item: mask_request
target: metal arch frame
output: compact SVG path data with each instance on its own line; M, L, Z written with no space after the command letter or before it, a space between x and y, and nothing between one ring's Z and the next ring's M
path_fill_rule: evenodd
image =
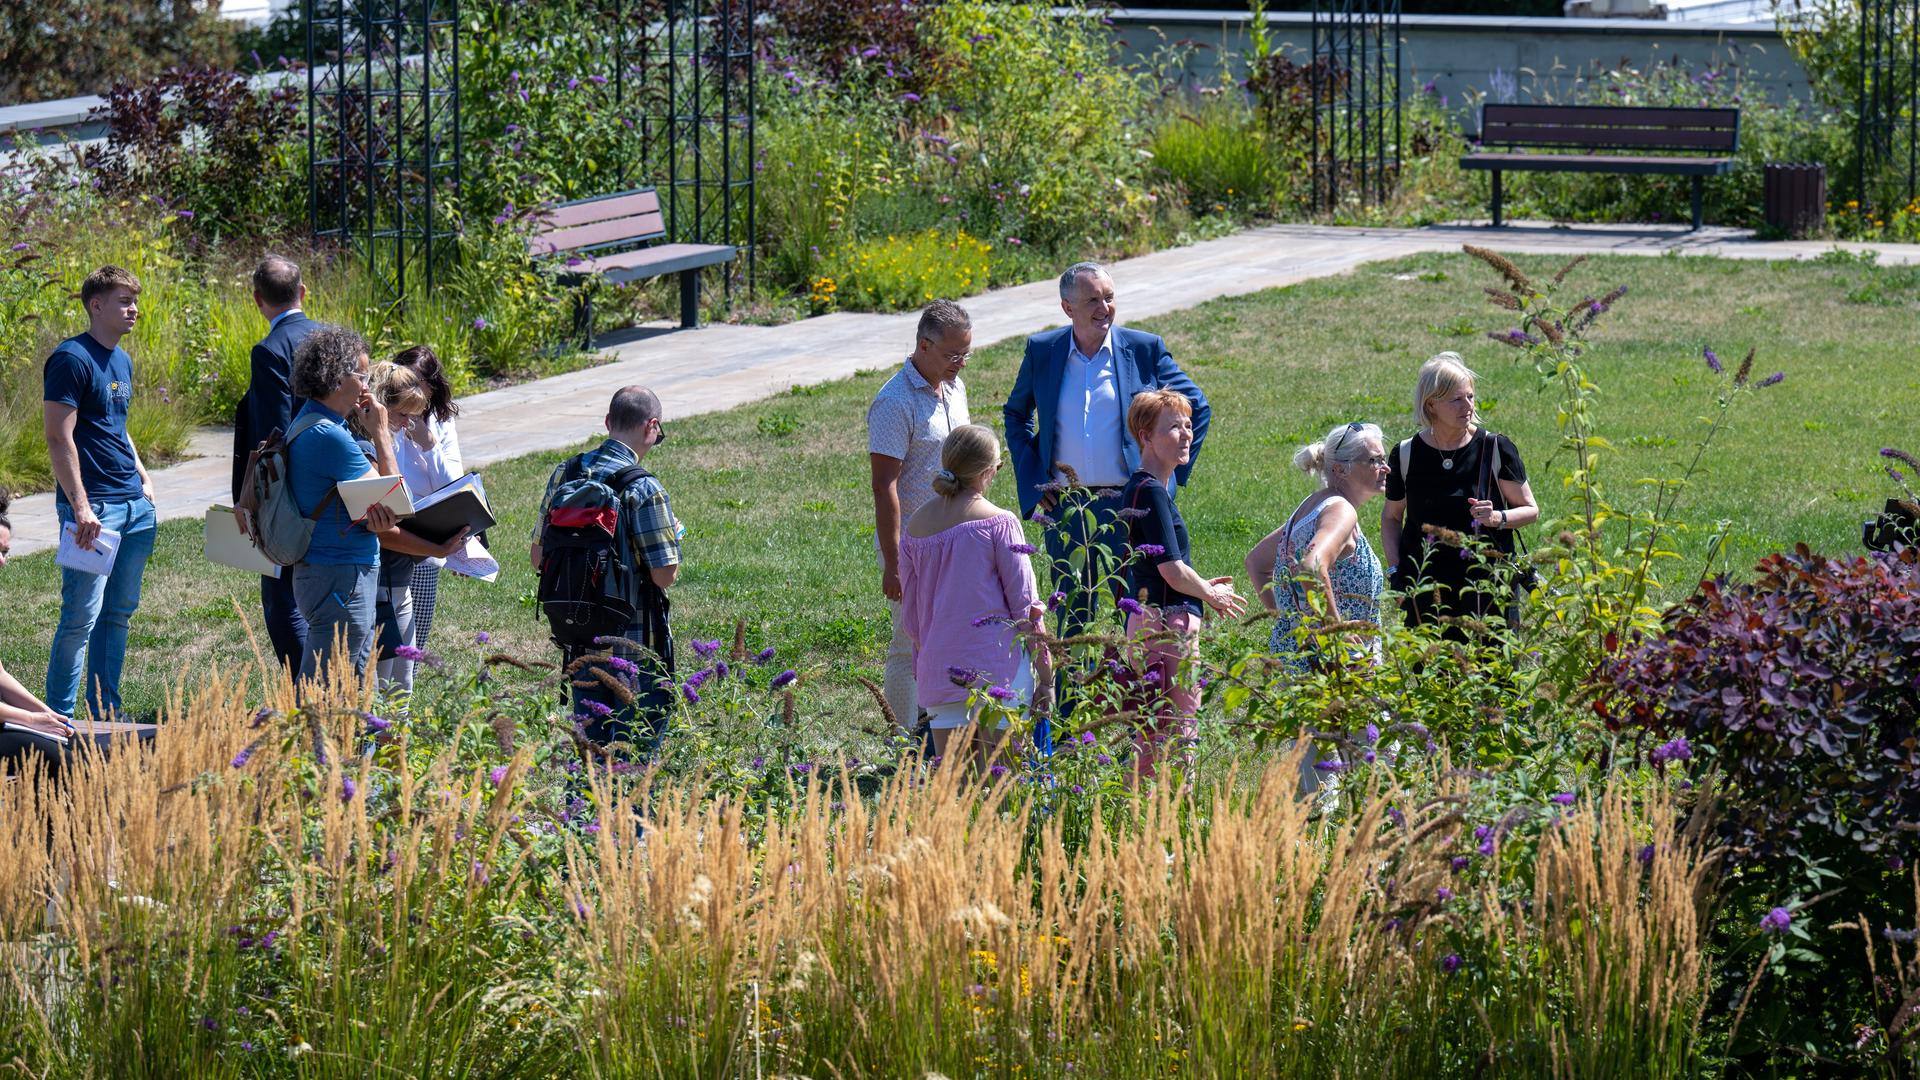
M309 224L315 236L333 240L359 254L391 300L404 300L415 287L431 291L457 256L457 208L461 184L459 69L459 0L306 0Z
M1361 201L1384 201L1398 178L1402 140L1401 78L1401 0L1314 0L1310 10L1311 45L1308 60L1312 115L1310 177L1310 209L1316 213L1332 213L1346 195L1357 194Z
M416 286L432 290L456 258L461 174L459 0L304 0L308 70L309 223L314 233L356 251L381 281L390 300L404 300ZM729 298L741 270L752 289L756 248L756 0L605 0L590 13L594 24L581 29L607 35L615 111L632 137L614 149L613 180L619 190L650 183L661 189L669 242L731 244L745 248L745 265L731 264L724 283Z
M1855 180L1861 216L1870 218L1878 180L1889 166L1901 170L1906 200L1911 203L1920 191L1920 0L1862 0L1857 49L1858 74L1855 138Z

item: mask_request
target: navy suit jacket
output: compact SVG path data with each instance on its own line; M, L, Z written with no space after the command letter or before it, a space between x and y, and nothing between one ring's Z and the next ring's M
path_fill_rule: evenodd
M238 500L248 457L256 447L276 430L284 432L289 428L292 417L304 403L304 399L296 398L290 390L290 372L293 356L299 344L318 324L299 311L280 320L251 351L251 376L249 388L236 406L233 477L234 498Z
M1042 497L1037 487L1053 479L1058 404L1071 341L1070 326L1033 335L1027 340L1023 360L1003 413L1023 518L1032 514ZM1133 472L1140 468L1139 447L1123 421L1132 398L1141 392L1164 388L1179 391L1192 402L1194 434L1189 462L1176 470L1175 482L1185 486L1208 431L1210 409L1204 394L1178 366L1160 337L1116 325L1110 333L1122 419L1120 435L1126 467Z

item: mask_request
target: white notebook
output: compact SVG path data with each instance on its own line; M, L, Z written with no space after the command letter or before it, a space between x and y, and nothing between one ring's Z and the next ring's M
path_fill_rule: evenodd
M357 523L364 519L369 509L376 503L383 504L398 517L404 518L416 512L403 478L396 476L370 475L354 480L343 481L338 484L338 494L350 521Z
M81 548L76 541L77 525L64 522L56 555L56 561L59 566L81 572L103 576L111 573L121 545L120 533L102 527L90 550Z
M204 555L210 562L276 578L280 576L283 569L266 558L240 530L234 511L227 506L213 505L205 514Z

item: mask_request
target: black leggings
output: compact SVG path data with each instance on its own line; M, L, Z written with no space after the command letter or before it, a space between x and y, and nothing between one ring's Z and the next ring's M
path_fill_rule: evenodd
M37 754L47 774L58 779L72 750L45 738L16 731L0 731L0 775L24 770L28 761Z

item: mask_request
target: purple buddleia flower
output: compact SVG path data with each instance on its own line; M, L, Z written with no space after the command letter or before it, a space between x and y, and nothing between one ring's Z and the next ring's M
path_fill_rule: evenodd
M1022 542L1015 542L1007 545L1009 551L1021 555L1032 555L1037 552L1037 548L1033 545Z
M999 701L1005 702L1014 700L1017 696L1014 691L1004 686L991 686L986 691L987 695Z
M1689 742L1684 736L1680 736L1655 748L1649 755L1650 761L1657 766L1663 766L1670 761L1690 760L1693 752Z
M1710 371L1717 375L1724 372L1723 364L1711 347L1707 347L1702 350L1705 361Z
M724 679L730 674L730 670L729 666L725 660L720 660L715 663L713 670L714 677L720 679Z
M773 679L770 685L772 690L777 691L782 690L797 680L798 676L796 671L790 669L784 671Z
M351 802L357 794L357 783L350 777L343 777L340 795L341 802Z
M613 708L601 702L592 700L583 700L580 704L585 713L595 718L602 719L610 717L613 713Z
M1128 507L1117 510L1116 514L1119 519L1128 521L1137 520L1145 517L1148 513L1147 509L1141 508Z
M1441 969L1446 975L1451 975L1458 971L1462 964L1462 958L1457 954L1450 953L1443 957L1440 962Z
M1776 934L1784 934L1791 929L1792 919L1791 912L1785 907L1776 906L1764 915L1760 921L1760 929L1764 932Z
M718 639L704 640L695 639L691 642L691 646L697 656L704 659L713 655L721 649L722 643Z
M1144 609L1140 603L1129 597L1122 597L1116 602L1120 610L1130 615L1144 614Z
M244 768L250 759L254 752L254 747L249 745L238 752L231 761L231 767L235 769Z
M1561 806L1572 806L1576 801L1578 796L1573 792L1562 792L1551 796L1550 801Z
M1757 385L1762 388L1773 386L1778 384L1784 380L1786 374L1782 371L1777 371L1759 382Z
M483 630L477 632L474 637L475 643L483 645L491 642L491 636L489 632Z
M383 732L391 728L391 722L375 714L368 713L364 715L364 722L368 730L374 732Z
M1651 865L1655 857L1656 848L1654 844L1649 843L1642 847L1637 854L1636 858L1643 865Z
M637 676L639 672L638 666L628 659L617 656L608 657L607 664L615 673L626 676Z
M1469 867L1471 859L1467 856L1462 855L1453 857L1450 861L1451 869L1456 872L1463 871Z
M1444 886L1436 888L1436 899L1443 903L1451 900L1454 894L1451 889Z
M690 681L682 686L682 693L685 700L689 705L697 705L700 700L700 696L697 690L697 684Z
M1137 553L1146 558L1157 558L1166 554L1166 548L1160 544L1144 543L1136 546Z
M955 666L948 666L947 673L949 678L956 686L969 687L982 680L981 672L973 669Z
M497 787L501 786L507 777L509 771L509 767L503 765L492 768L489 773L489 778L492 786Z
M975 628L983 627L998 620L999 616L989 615L983 615L972 620L970 625Z
M756 665L764 665L772 661L776 655L776 651L774 647L770 646L753 655L750 659L750 662Z
M1062 591L1056 591L1049 597L1047 605L1050 610L1056 609L1067 601L1067 595Z

